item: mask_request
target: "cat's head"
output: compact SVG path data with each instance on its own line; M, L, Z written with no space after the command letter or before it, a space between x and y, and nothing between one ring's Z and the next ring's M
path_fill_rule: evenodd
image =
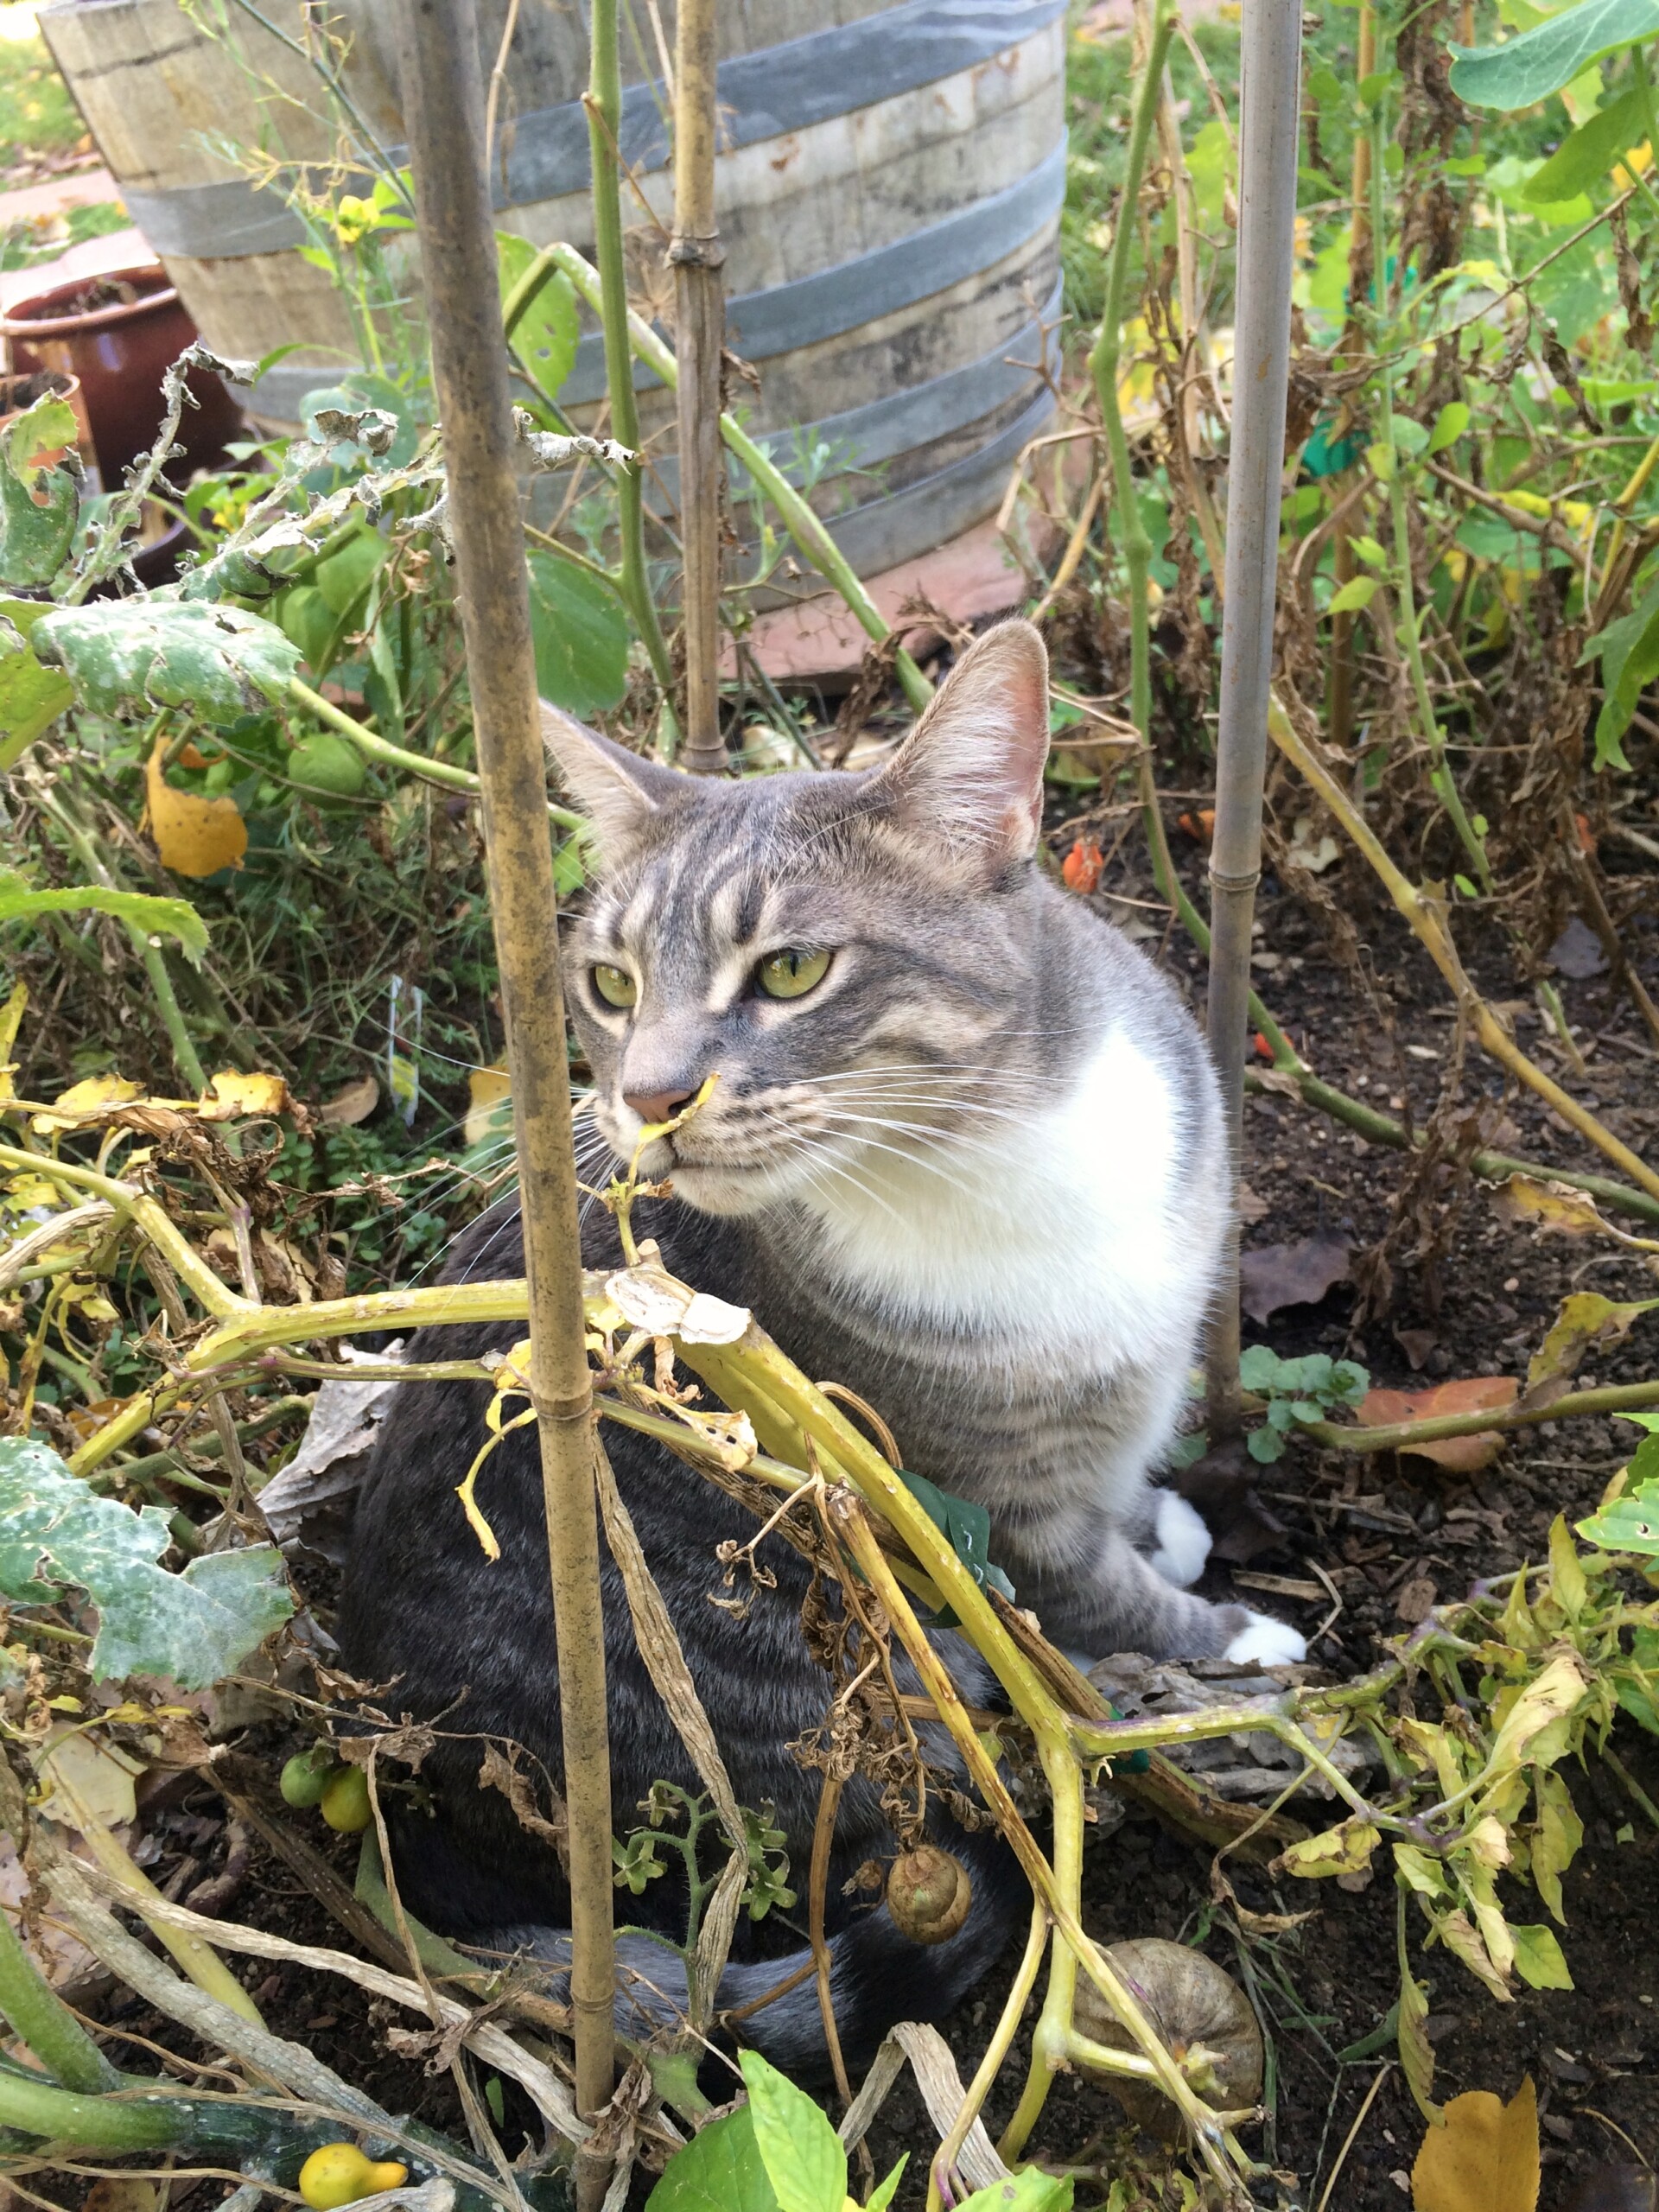
M637 757L545 708L546 738L569 791L593 823L601 860L588 909L572 925L563 963L575 1021L594 1074L598 1126L625 1160L645 1123L664 1120L715 1076L711 1095L680 1131L648 1147L641 1165L700 1211L737 1215L818 1191L892 1157L969 1137L1017 1105L1046 1062L1037 1006L1046 997L1031 918L1048 729L1046 652L1034 627L1010 620L975 643L890 763L865 772L785 772L741 782L694 778Z

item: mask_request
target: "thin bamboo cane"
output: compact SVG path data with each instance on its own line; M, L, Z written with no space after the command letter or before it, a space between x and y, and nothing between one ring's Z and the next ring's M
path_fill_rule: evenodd
M618 49L617 0L592 0L590 86L583 99L588 121L595 257L604 296L601 312L612 436L635 452L640 444L628 331L622 219L615 149L620 124L621 98ZM671 698L671 665L650 590L643 537L643 486L638 468L622 470L617 480L620 548L620 591L666 698Z
M1350 312L1340 353L1353 359L1362 353L1363 341L1355 312L1368 282L1372 246L1370 197L1371 139L1367 130L1356 130L1351 159L1351 241L1350 258ZM1332 616L1329 709L1332 741L1345 750L1352 741L1355 663L1353 613L1340 613ZM1376 16L1373 0L1360 0L1357 29L1356 82L1363 82L1376 69ZM1338 588L1356 575L1352 515L1344 514L1334 533L1333 577Z
M1287 378L1300 115L1300 0L1255 0L1243 27L1238 277L1214 837L1210 865L1212 940L1209 971L1208 1034L1222 1084L1230 1157L1228 1228L1215 1324L1206 1361L1207 1410L1211 1440L1231 1435L1239 1428L1238 1223L1236 1205L1255 893L1260 877L1262 801L1265 773Z
M436 391L448 469L459 597L475 715L490 886L506 1027L523 1212L533 1373L558 1650L573 1936L571 1979L578 2110L592 2114L608 2101L613 2080L610 1783L590 1382L584 1343L582 1273L569 1079L545 784L488 184L485 166L475 0L406 0L399 28L404 100L415 180ZM604 2166L578 2159L578 2203L597 2205L606 2181Z
M674 237L667 255L675 274L680 532L683 555L683 617L685 669L682 761L692 772L717 773L727 765L718 721L718 655L720 578L721 359L724 336L722 269L726 253L718 236L715 204L716 52L715 0L680 0L676 33Z

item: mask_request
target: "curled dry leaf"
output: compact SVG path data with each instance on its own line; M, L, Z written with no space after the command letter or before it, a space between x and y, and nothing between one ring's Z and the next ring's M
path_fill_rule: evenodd
M233 800L227 796L207 797L178 791L168 784L163 771L164 741L159 737L146 766L146 821L162 863L177 874L196 879L212 876L225 868L240 866L248 844L246 826Z
M1362 1425L1387 1425L1506 1408L1515 1403L1518 1386L1514 1376L1488 1376L1456 1379L1418 1393L1378 1388L1369 1392L1356 1410ZM1465 1436L1419 1442L1405 1440L1396 1448L1404 1452L1425 1458L1450 1471L1475 1472L1490 1464L1503 1446L1503 1435L1497 1431L1483 1431Z
M1258 1322L1266 1322L1274 1313L1290 1306L1318 1303L1334 1285L1349 1280L1351 1248L1344 1238L1326 1232L1292 1243L1250 1249L1240 1255L1241 1300L1245 1313Z
M1529 2075L1508 2105L1487 2091L1467 2092L1446 2103L1443 2124L1430 2126L1414 2162L1411 2177L1414 2212L1536 2212L1541 2172L1537 2111L1533 2082Z
M1530 1405L1545 1405L1565 1394L1569 1381L1590 1351L1620 1342L1638 1319L1659 1305L1659 1300L1618 1304L1596 1293L1578 1293L1566 1298L1542 1344L1529 1362L1525 1402Z
M1534 1224L1541 1232L1577 1236L1599 1234L1631 1249L1659 1251L1659 1240L1634 1236L1604 1218L1589 1196L1568 1185L1515 1175L1501 1185L1496 1196L1496 1210L1501 1220L1516 1224Z
M356 1127L369 1118L378 1104L380 1093L378 1079L371 1073L346 1085L317 1109L317 1119L324 1128Z
M654 1337L677 1337L688 1343L727 1344L739 1342L749 1326L750 1313L706 1294L696 1293L659 1268L643 1266L619 1271L606 1279L606 1294L632 1326Z

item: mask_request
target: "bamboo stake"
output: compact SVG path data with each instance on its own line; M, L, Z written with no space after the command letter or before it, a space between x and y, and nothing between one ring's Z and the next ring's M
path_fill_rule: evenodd
M683 554L683 617L685 667L682 764L694 773L716 773L727 766L718 720L718 655L720 585L721 360L724 333L721 269L726 253L718 236L715 204L716 48L715 0L680 0L675 37L675 233L667 255L675 274L680 531Z
M1266 760L1288 364L1300 118L1300 0L1254 0L1243 25L1237 308L1214 837L1210 865L1212 940L1209 974L1208 1033L1222 1084L1230 1154L1228 1228L1215 1325L1206 1363L1207 1411L1212 1440L1236 1433L1239 1425L1238 1227L1236 1198L1243 1125L1243 1075L1247 1037L1251 926L1261 863L1261 816Z
M615 148L620 124L621 98L618 51L617 0L592 0L590 88L582 97L588 121L595 257L602 289L601 314L612 436L635 452L640 444L628 329L622 221ZM650 591L643 537L643 485L638 469L626 469L617 479L620 544L620 588L671 713L672 668Z
M400 26L404 102L415 178L437 397L448 470L458 591L474 709L489 877L511 1069L544 1501L558 1648L573 1934L571 1981L577 2110L590 2115L609 2101L613 2078L610 1780L590 1383L583 1335L582 1285L565 1029L542 747L488 183L485 168L475 0L406 0ZM596 2206L605 2186L604 2166L578 2159L577 2202Z
M1346 359L1356 359L1363 348L1357 310L1369 271L1372 248L1370 195L1371 137L1363 128L1356 131L1351 158L1351 199L1352 203L1349 315L1340 353ZM1332 741L1345 751L1352 741L1355 662L1354 614L1343 613L1332 616L1329 709ZM1357 20L1356 82L1362 82L1376 71L1376 16L1373 0L1360 0ZM1356 575L1352 515L1344 512L1334 533L1333 577L1338 588ZM1345 405L1340 413L1338 428L1349 419Z

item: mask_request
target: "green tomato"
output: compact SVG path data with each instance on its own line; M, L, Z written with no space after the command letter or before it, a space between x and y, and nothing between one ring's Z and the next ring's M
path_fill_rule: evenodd
M359 1833L367 1827L373 1815L366 1775L361 1768L347 1765L331 1775L321 1795L321 1806L323 1820L331 1828L341 1833Z
M320 1743L290 1758L282 1769L279 1786L285 1802L297 1808L308 1808L320 1803L337 1762L331 1745Z
M308 793L336 798L351 798L361 792L366 776L365 759L348 741L325 730L308 736L292 749L286 762L287 773L295 785Z

